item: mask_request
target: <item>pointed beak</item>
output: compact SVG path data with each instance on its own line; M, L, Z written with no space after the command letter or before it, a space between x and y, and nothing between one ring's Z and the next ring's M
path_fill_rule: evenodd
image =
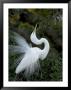
M36 32L37 24L36 25L33 32Z

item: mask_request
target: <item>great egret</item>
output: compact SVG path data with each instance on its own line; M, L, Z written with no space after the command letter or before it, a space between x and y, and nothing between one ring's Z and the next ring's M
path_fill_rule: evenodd
M32 42L33 43L37 45L39 45L43 43L44 43L44 49L41 50L41 49L37 47L33 47L29 45L23 37L18 34L14 32L14 38L16 42L18 45L19 46L16 46L10 45L10 49L14 54L14 52L17 53L23 53L23 57L22 55L20 59L21 59L21 60L19 64L17 65L15 73L18 74L23 71L24 71L25 76L26 78L29 74L29 76L33 74L36 70L38 70L40 66L39 62L39 58L40 60L44 60L46 57L49 51L49 47L50 48L48 40L47 40L44 38L38 39L36 36L36 29L37 25L36 25L33 32L31 34L30 38Z

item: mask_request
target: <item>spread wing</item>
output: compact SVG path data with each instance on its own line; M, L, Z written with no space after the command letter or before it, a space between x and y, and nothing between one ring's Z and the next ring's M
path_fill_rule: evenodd
M26 49L21 46L9 45L9 52L12 56L14 54L25 53L26 50L23 49Z
M9 45L9 49L10 53L23 53L26 52L29 48L30 50L30 46L27 42L22 36L15 32L13 32L11 31L13 35L12 36L17 45L18 46L13 45Z

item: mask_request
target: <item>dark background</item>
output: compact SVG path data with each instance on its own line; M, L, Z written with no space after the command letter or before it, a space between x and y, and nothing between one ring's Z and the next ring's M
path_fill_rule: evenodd
M71 25L71 18L70 20L71 12L71 3L68 2L70 1L68 0L47 0L49 1L45 0L33 0L35 1L31 0L0 0L0 88L4 87L3 86L3 3L7 3L12 2L13 3L14 2L18 3L17 2L21 3L19 2L26 3L30 3L34 2L35 3L40 3L38 2L42 3L46 3L44 2L49 3L50 2L51 3L69 3L69 19L68 23L69 21L69 26L68 30L69 28L68 33L68 47L69 51L68 49L69 54L68 55L70 60L70 56L71 50L70 51L71 42L70 44L71 38L70 40L71 37L70 32L71 34L71 29L70 31ZM17 90L21 89L25 89L27 88L2 88L8 90L17 89ZM69 80L69 86L70 84L70 78ZM70 66L70 62L69 60L69 64ZM70 77L70 72L69 75ZM29 88L28 89L32 89L30 88ZM34 89L34 88L33 87L33 89ZM36 89L37 89L37 88L36 87ZM41 89L41 88L40 87L40 89ZM43 88L42 87L42 89L43 89ZM45 89L46 89L46 88L45 87ZM56 87L56 89L57 89L57 88Z

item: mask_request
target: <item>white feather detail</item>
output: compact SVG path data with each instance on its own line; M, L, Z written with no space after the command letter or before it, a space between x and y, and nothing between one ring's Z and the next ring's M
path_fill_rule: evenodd
M24 46L21 46L9 45L9 52L12 54L16 54L25 53L26 49L24 48L22 47Z
M39 66L38 62L40 54L40 49L36 47L34 48L32 48L28 50L24 57L21 61L17 67L15 73L16 71L16 75L17 74L25 70L24 74L25 72L25 76L28 75L29 72L29 75L33 74L33 72L38 68L36 67L40 67ZM38 54L37 55L37 53L38 53Z
M15 47L11 46L11 49L14 49L14 52L19 52L24 54L24 55L21 59L20 57L21 60L16 68L15 73L18 74L19 74L19 73L24 71L24 74L26 78L31 75L38 69L39 69L39 65L40 67L39 63L39 59L44 60L46 57L49 51L49 47L50 49L48 40L44 39L46 38L42 38L39 40L36 36L36 26L34 30L32 33L30 38L33 43L37 45L44 43L44 49L41 50L40 48L36 47L31 47L26 41L23 37L18 34L14 32L14 38L16 42L19 46L20 47L14 46Z
M26 52L28 48L29 50L30 46L26 41L24 38L25 37L23 37L17 33L16 32L12 32L14 33L14 38L17 44L22 47L22 49Z

